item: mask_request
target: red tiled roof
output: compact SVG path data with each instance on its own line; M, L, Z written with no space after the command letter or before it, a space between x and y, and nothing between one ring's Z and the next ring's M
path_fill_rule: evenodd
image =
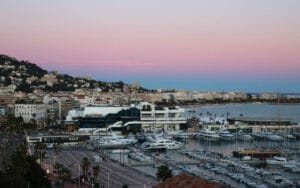
M226 186L220 183L213 182L197 177L192 176L185 173L182 173L178 175L168 179L161 183L153 187L154 188L225 188Z

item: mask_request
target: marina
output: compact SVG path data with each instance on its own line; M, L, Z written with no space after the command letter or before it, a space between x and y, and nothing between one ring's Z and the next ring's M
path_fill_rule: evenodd
M149 183L155 184L157 176L157 170L160 165L167 165L172 171L173 175L184 173L203 178L210 181L221 183L229 187L279 187L297 187L300 181L300 142L297 124L292 124L293 128L286 132L282 129L276 131L266 128L273 120L264 121L267 125L258 125L263 119L247 118L242 120L256 122L255 125L243 123L237 127L232 118L221 119L223 117L204 118L195 124L189 125L189 119L193 117L178 116L170 117L170 108L159 108L143 103L141 113L149 114L150 107L153 111L151 116L147 117L151 123L141 119L135 119L132 124L129 120L125 123L111 120L112 124L97 129L85 127L85 132L77 132L70 134L52 136L46 135L33 135L26 138L28 144L45 143L53 146L47 148L47 152L52 153L57 150L75 152L80 150L82 156L87 152L94 152L88 159L100 164L109 161L143 176L150 179L146 181L141 180L140 185L151 187ZM135 124L140 124L140 131L134 133L122 134L122 130L112 129L112 127L126 127ZM170 122L176 119L187 121L185 130L179 123L177 127L169 123L162 124L164 117ZM134 183L128 178L124 178L123 183ZM244 127L256 126L250 130ZM182 112L181 108L177 108L178 112ZM152 118L153 113L158 117ZM279 126L290 126L288 121L286 125ZM216 118L220 121L217 125ZM264 127L258 130L257 127ZM45 160L50 160L47 156ZM107 118L103 115L102 119ZM78 157L77 161L82 160ZM116 110L116 114L120 113Z
M300 160L298 156L300 151L299 147L294 147L295 143L300 144L299 140L292 142L286 142L285 150L277 150L283 142L259 140L230 142L226 140L219 140L218 142L200 139L195 136L190 135L188 139L178 139L175 135L170 140L170 135L163 139L163 134L156 134L155 140L152 133L152 144L156 139L158 144L153 149L145 149L145 145L149 140L143 143L135 142L125 146L121 145L114 147L92 147L94 152L93 156L100 156L101 161L112 161L142 174L147 177L155 179L158 165L167 165L171 168L174 175L184 172L207 179L211 181L216 181L232 187L294 187L299 180L299 176ZM168 148L165 144L171 141L174 143L181 143L181 147L176 148L172 147ZM254 145L260 145L262 149L245 149L235 150L235 148L249 148ZM111 139L124 139L124 137L111 136ZM85 153L89 151L85 149L81 152ZM93 142L99 141L93 137ZM158 145L163 144L163 149ZM48 151L52 154L52 148ZM93 143L91 142L86 142L89 144ZM105 136L104 139L110 136Z

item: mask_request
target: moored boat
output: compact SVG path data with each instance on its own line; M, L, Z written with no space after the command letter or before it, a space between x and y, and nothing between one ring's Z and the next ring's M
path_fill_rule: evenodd
M276 156L272 158L267 158L266 161L267 165L278 165L282 166L282 165L286 164L287 161L286 158L280 157L276 157Z
M229 130L223 129L222 128L219 132L218 131L219 135L221 138L221 140L230 141L232 141L236 139L236 136L228 131Z
M242 158L244 156L250 156L252 158L258 158L265 159L271 157L277 156L278 157L282 155L282 152L280 150L272 149L245 149L241 150L234 150L233 152L233 156L235 157Z
M102 149L111 148L122 148L131 145L135 144L139 141L133 137L126 137L113 135L111 136L107 136L101 137L103 136L94 137L90 140L90 144L91 143L95 146L99 148L104 148Z
M215 142L220 140L220 136L214 131L212 131L208 129L204 129L204 130L199 131L196 136L198 138L202 140L211 141Z
M251 134L253 135L255 139L260 140L276 141L283 141L283 137L282 137L271 132L267 132L263 131L262 132L258 132Z
M254 139L251 135L247 134L238 134L237 139L241 141L252 141Z
M146 142L141 145L144 150L152 151L157 150L174 150L179 149L183 147L183 144L179 142L167 139L157 139L156 141L152 142Z

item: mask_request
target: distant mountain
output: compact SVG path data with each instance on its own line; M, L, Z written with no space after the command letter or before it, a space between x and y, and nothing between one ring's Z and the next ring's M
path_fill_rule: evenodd
M0 85L6 86L11 85L15 85L17 91L31 92L35 89L40 89L44 91L49 91L53 92L62 91L73 91L78 88L88 88L86 89L100 88L103 92L110 91L129 91L132 89L131 85L123 83L122 81L116 82L104 82L82 77L74 77L66 74L62 74L55 72L49 72L43 69L37 65L27 61L19 60L9 56L0 54ZM138 91L144 91L144 88L139 88Z

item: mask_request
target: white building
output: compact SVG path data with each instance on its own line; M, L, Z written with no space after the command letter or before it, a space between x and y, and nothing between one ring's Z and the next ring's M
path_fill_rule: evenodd
M140 121L143 129L146 130L153 130L151 131L160 130L166 130L164 131L173 130L177 130L179 129L181 124L185 124L187 123L187 119L181 115L186 111L182 108L178 107L163 107L157 106L153 104L145 102L141 102L139 107L140 109Z
M46 109L47 109L46 105L42 104L16 104L15 107L15 117L22 117L24 122L27 123L28 123L32 120L36 120L38 122L45 120L46 116Z

